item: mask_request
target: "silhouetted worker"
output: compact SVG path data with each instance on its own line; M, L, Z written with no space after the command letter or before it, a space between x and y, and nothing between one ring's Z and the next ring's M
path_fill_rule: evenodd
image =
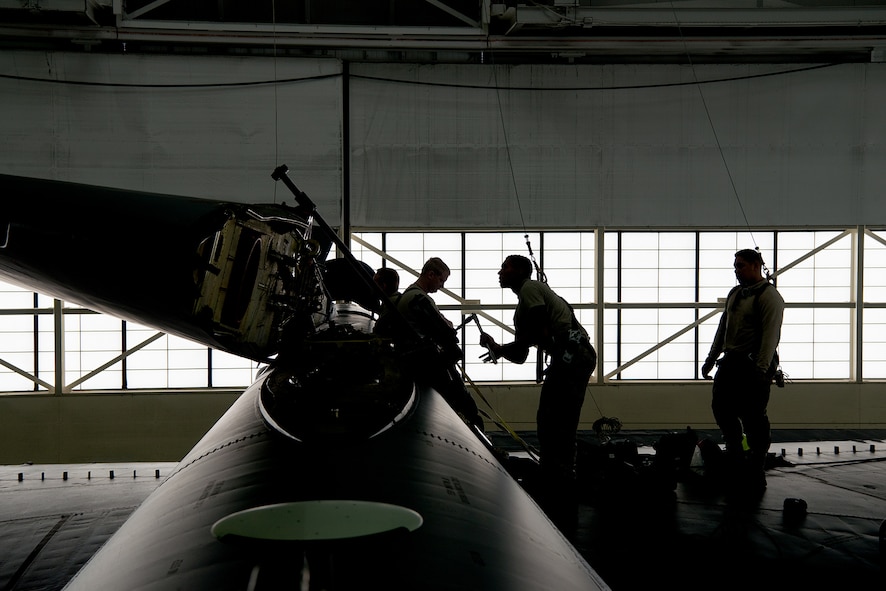
M570 305L545 283L531 279L532 265L528 258L518 255L510 255L504 261L498 274L501 288L510 288L519 298L514 315L515 341L500 346L486 333L481 334L480 344L490 349L484 360L501 357L518 364L524 364L531 346L539 347L550 356L550 363L545 373L537 413L537 431L540 448L540 463L542 480L541 505L560 527L573 528L577 509L577 492L575 488L576 434L587 385L596 365L596 353L585 330L577 320Z
M463 356L456 333L451 322L442 316L434 301L428 294L434 293L444 286L450 274L450 269L440 258L434 257L427 260L417 280L404 290L403 294L394 298L398 310L422 341L412 369L416 383L430 386L439 392L464 419L482 431L484 426L475 402L466 389L455 365Z
M730 291L709 353L701 368L702 376L710 380L709 372L717 365L712 391L712 409L714 417L722 432L734 486L730 492L761 493L766 486L765 471L765 459L771 442L770 427L767 411L771 384L778 365L776 354L783 319L784 301L776 289L762 274L763 261L759 251L744 249L735 253L734 268L739 284ZM749 449L746 454L742 444L745 435Z
M372 278L387 298L389 298L394 306L396 305L396 299L400 296L399 289L399 275L397 271L391 268L383 267L378 269ZM379 302L378 314L378 318L375 323L373 330L377 335L392 337L395 331L390 309L386 302Z
M395 269L387 267L378 268L373 278L375 282L381 289L388 298L393 297L397 295L399 291L399 274Z

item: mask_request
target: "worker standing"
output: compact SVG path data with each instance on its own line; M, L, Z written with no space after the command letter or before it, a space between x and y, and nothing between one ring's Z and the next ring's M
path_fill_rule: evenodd
M542 507L561 528L573 529L577 515L577 498L575 466L577 447L576 441L578 425L587 385L596 365L596 352L590 342L586 331L577 320L570 305L545 283L531 279L532 265L529 259L520 255L510 255L504 260L498 273L500 287L513 290L519 299L514 315L515 341L500 346L489 334L481 333L480 344L489 348L484 360L504 358L519 365L526 361L530 347L536 346L550 356L550 364L545 373L537 413L537 430L540 449L541 487L538 494Z

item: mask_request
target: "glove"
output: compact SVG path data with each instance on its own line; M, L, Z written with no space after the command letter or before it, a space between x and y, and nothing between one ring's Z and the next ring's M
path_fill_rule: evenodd
M479 357L484 363L496 363L500 356L499 352L500 348L493 338L483 331L480 336L480 344L487 348L487 352Z

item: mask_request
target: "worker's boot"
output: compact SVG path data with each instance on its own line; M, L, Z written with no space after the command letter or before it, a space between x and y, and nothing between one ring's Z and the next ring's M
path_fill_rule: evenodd
M759 452L751 450L748 455L747 460L747 486L750 493L756 495L762 494L765 491L767 484L765 473L766 452Z

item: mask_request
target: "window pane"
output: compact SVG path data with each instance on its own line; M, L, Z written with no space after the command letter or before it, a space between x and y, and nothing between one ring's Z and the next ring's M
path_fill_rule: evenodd
M875 309L866 309L864 313L864 328L863 333L864 345L864 355L862 363L862 371L865 379L886 379L886 309L877 308Z
M34 292L0 281L0 308L5 309L21 309L34 307Z
M371 250L363 246L352 240L350 246L350 250L356 259L365 263L375 270L382 266L382 257ZM382 234L378 233L354 233L353 236L359 238L382 251Z
M804 260L800 260L816 248L839 235L839 232L786 232L779 235L779 261L785 265L797 262L795 266L778 275L777 284L779 291L786 302L849 302L852 298L851 287L853 283L851 276L852 262L851 237L847 235L833 244Z
M696 365L695 354L695 336L694 331L685 332L681 335L676 336L694 322L694 309L653 309L639 310L631 309L622 311L621 364L632 363L621 371L620 379L694 379ZM667 344L659 347L659 343L670 340Z
M212 350L212 387L246 388L254 382L261 367L257 362L217 350Z
M779 353L783 370L793 379L847 379L851 376L850 357L850 328L851 310L845 309L835 309L787 308L785 312Z
M863 302L886 302L886 246L874 237L865 235L864 240L864 281ZM886 240L886 232L872 232L881 240Z

